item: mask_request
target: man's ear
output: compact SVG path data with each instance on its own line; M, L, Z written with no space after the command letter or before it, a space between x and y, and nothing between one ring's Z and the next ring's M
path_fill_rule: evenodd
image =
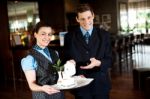
M94 12L92 15L93 15L93 20L95 17Z
M77 15L76 17L76 21L79 22Z

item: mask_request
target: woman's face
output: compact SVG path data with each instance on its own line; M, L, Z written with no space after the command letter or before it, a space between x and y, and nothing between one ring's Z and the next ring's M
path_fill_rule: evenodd
M93 27L93 23L94 15L91 11L84 11L86 12L78 13L78 17L76 17L77 22L81 25L80 26L86 30L88 30L92 28Z
M52 28L50 27L41 27L38 32L39 33L34 33L34 37L36 38L36 44L42 48L46 48L44 47L48 46L49 42L50 43L52 35Z

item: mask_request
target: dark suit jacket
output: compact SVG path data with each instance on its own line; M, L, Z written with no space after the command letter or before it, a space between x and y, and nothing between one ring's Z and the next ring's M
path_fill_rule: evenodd
M65 35L65 46L64 44L65 58L66 60L70 59L74 59L77 63L76 67L77 71L77 75L83 74L84 75L88 78L94 78L94 81L88 86L85 87L90 87L91 93L96 94L100 94L100 92L102 93L109 92L110 86L110 80L108 74L108 69L111 65L111 48L110 37L109 33L105 31L98 28L93 28L92 34L89 41L89 45L88 43L87 45L82 34L80 28L77 28L74 32L70 32ZM101 63L100 67L96 67L90 70L82 70L78 67L83 66L84 66L90 62L89 59L91 58L94 57L99 60L101 61Z

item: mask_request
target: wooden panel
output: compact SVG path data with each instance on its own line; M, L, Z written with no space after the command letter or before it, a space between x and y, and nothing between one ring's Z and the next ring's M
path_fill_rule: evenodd
M7 1L5 0L1 0L0 3L0 17L1 21L0 28L0 61L1 59L0 66L0 81L1 79L0 83L4 83L5 73L4 75L5 71L5 66L9 65L11 65L7 63L10 61L10 56L11 58L10 54L9 43L9 35L8 22L7 7Z

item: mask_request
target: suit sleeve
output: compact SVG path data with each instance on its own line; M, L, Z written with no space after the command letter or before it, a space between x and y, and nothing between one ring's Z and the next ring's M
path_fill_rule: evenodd
M104 42L104 46L102 46L106 49L104 49L104 53L103 57L100 58L101 64L101 66L100 67L102 72L108 72L108 68L110 68L112 63L112 50L111 45L110 34L109 33L105 31L104 34L104 39L103 37Z

